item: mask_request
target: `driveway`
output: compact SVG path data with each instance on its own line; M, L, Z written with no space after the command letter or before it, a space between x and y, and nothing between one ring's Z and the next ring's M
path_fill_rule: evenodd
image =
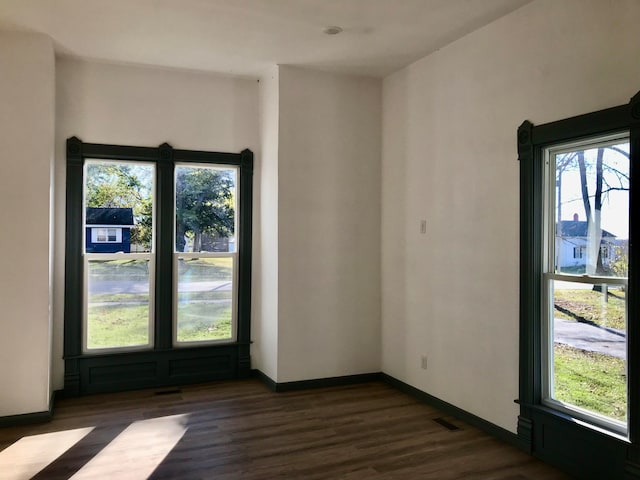
M626 332L610 328L605 328L574 321L554 318L554 342L565 344L575 348L604 354L624 359L626 358Z

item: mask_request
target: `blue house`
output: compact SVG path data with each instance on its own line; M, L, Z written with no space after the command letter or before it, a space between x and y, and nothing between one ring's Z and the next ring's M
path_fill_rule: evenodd
M114 253L119 252L130 253L131 247L131 229L134 225L132 208L100 208L86 207L86 226L85 245L87 253Z

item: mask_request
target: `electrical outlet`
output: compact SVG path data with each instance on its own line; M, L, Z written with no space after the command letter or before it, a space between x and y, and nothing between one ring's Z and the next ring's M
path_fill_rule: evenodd
M427 355L422 355L421 358L421 368L426 370L427 368Z
M422 234L426 234L427 230L427 224L426 220L421 220L420 225L420 233Z

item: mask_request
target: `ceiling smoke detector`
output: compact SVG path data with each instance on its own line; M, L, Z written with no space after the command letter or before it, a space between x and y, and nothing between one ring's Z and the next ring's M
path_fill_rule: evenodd
M343 30L341 27L337 26L328 26L323 29L323 33L324 33L328 35L336 35L342 32Z

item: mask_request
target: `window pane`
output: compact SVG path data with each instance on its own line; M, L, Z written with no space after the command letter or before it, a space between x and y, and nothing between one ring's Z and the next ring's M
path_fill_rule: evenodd
M150 307L149 282L149 260L128 260L88 260L87 305L87 349L126 347L149 344Z
M235 220L236 204L236 170L232 168L176 166L176 231L175 252L236 252Z
M85 249L86 253L150 252L152 248L154 165L99 161L87 161L85 169Z
M564 273L627 277L629 217L629 141L616 141L588 147L571 149L555 155L555 181L556 185L555 204L555 271Z
M574 147L551 149L550 162L550 197L555 199L547 205L548 225L556 226L550 238L547 272L623 278L628 276L629 188L629 140L610 137L601 141L585 142ZM597 423L599 418L605 417L607 425L625 425L627 418L627 380L626 289L623 284L606 284L582 283L549 279L548 325L550 337L548 393L550 399L587 412L587 416Z
M233 335L232 329L233 271L233 258L178 258L178 267L177 341L181 342L232 339Z
M559 281L551 281L553 294L553 385L552 398L616 420L627 421L627 390L626 367L627 337L626 332L626 290L620 285L597 285Z

